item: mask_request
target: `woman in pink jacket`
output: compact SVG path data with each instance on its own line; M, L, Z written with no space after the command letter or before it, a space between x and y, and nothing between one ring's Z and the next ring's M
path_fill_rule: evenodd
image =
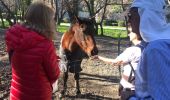
M22 24L17 24L9 28L6 33L6 40L7 50L11 57L12 74L12 78L10 92L10 100L51 100L52 96L52 90L53 92L52 84L58 79L60 71L58 66L59 58L56 54L56 52L52 39L55 32L54 10L50 7L41 2L37 2L32 4L31 4L27 11L26 10L25 18L25 22Z

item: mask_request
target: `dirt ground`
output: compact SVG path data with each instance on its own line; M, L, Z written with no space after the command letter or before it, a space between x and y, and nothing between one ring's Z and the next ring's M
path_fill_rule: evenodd
M63 98L61 99L66 100L117 100L119 99L118 92L118 86L120 78L120 75L118 67L114 67L101 61L94 59L93 60L89 59L84 59L81 65L83 70L80 75L80 89L82 93L81 95L77 96L76 97L74 82L74 78L73 74L70 73L67 85L68 83L68 88L66 94L67 95ZM118 39L112 39L114 38L96 36L95 38L99 51L99 55L107 57L114 58L118 55ZM120 41L120 52L122 52L129 44L129 43L128 39L123 39L121 40ZM62 78L62 74L60 77L59 84L59 91L56 93L55 94L54 100L58 100L63 84ZM58 34L58 38L56 42L56 46L57 48L59 47L59 43L58 40L60 40L61 34Z
M53 96L53 100L101 100L117 100L119 99L118 92L118 86L120 78L120 74L118 68L119 67L114 67L110 65L98 60L84 59L82 63L82 68L83 70L80 75L80 85L81 95L77 96L76 96L75 92L74 79L73 74L69 73L68 86L68 87L65 98L59 98L61 89L62 89L63 84L62 77L62 73L61 73L59 81L59 91L56 92ZM118 55L118 39L112 39L114 38L96 36L95 38L96 40L97 46L99 50L99 55L107 57L114 58ZM6 63L5 66L0 65L0 76L1 80L0 93L0 100L8 100L9 98L9 89L11 74L10 68ZM120 42L120 52L124 50L129 44L128 39L122 39ZM56 38L55 43L57 50L58 50L60 43L61 34L59 32L57 35L57 40ZM4 45L3 39L1 39L0 44L1 42L0 54L4 53Z

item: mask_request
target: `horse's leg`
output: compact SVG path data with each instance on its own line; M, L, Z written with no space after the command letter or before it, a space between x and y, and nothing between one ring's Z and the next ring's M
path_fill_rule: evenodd
M64 82L63 89L61 93L63 95L65 95L65 93L67 89L67 85L68 75L68 71L66 71L65 73L64 71L63 78Z
M80 76L79 78L80 74L81 73L75 73L74 77L75 79L76 91L77 96L78 95L81 94L79 82Z

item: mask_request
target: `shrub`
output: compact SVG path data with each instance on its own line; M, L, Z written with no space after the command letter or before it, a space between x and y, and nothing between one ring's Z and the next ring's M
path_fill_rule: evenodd
M68 18L63 18L63 22L65 23L69 23L70 22Z
M103 20L103 25L107 25L106 20Z
M117 26L117 21L113 20L103 20L103 25L110 26Z
M125 27L125 22L121 20L118 21L118 26Z

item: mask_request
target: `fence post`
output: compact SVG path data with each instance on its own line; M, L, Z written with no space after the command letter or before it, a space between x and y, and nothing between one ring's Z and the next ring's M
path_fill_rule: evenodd
M118 36L118 44L117 45L118 49L117 47L118 51L118 57L120 54L120 43L121 45L120 41L121 43L121 38L120 37L121 33L119 33ZM121 66L120 65L118 66L119 68L118 67L120 79L121 79Z

